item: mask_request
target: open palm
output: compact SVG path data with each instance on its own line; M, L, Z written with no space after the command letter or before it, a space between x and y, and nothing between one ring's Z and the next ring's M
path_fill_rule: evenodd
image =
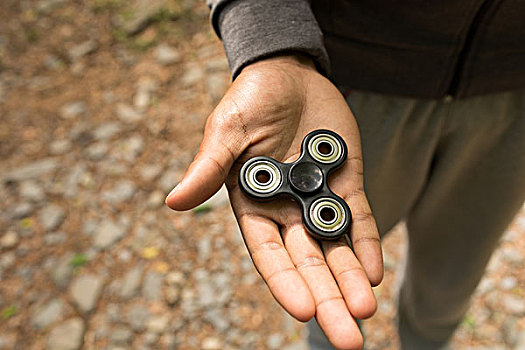
M376 303L371 287L380 283L383 275L382 256L378 232L363 189L361 148L358 129L352 113L338 90L325 78L315 71L310 62L302 58L283 56L263 60L244 68L208 120L200 150L181 182L167 198L168 206L176 210L189 210L211 197L226 181L232 205L246 244L256 267L276 299L291 315L303 322L315 317L329 339L336 348L361 348L363 339L353 318L367 318L375 312ZM255 202L246 197L238 186L238 173L243 163L250 157L264 155L283 162L293 162L300 154L301 142L305 135L316 129L328 129L337 132L348 144L348 161L330 176L329 183L332 190L349 204L353 215L353 222L350 234L354 252L344 240L319 242L308 235L303 226L299 206L291 200L280 199L264 203Z

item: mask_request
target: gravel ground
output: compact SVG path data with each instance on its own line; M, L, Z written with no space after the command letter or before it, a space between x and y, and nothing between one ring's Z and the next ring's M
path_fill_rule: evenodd
M99 0L83 1L57 0L24 1L3 0L0 15L0 349L306 349L304 326L282 312L255 271L241 239L224 190L194 212L174 213L163 206L164 195L175 185L198 149L205 119L229 84L229 73L221 46L208 25L208 10L202 2L166 0L144 1ZM474 298L471 309L453 340L454 349L525 349L525 208L504 235ZM379 313L364 324L367 349L398 349L395 331L395 288L399 283L398 269L407 243L402 225L384 240L386 281L374 290L379 300Z

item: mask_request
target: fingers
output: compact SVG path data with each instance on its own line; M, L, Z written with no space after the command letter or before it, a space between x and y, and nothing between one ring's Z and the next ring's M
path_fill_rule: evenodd
M324 258L323 253L317 244L304 230L302 223L299 221L293 224L288 225L282 230L286 247L297 269L307 284L313 296L315 304L317 321L332 344L339 349L358 349L362 347L363 341L360 331L347 306L344 299ZM351 288L346 275L344 278L347 288ZM368 282L363 273L364 281Z
M383 280L383 262L381 244L380 238L374 218L363 190L356 190L349 195L345 199L349 205L352 211L352 223L350 235L353 249L372 286L378 285Z
M353 316L360 319L364 319L372 316L375 312L377 307L377 303L367 276L361 265L344 239L336 242L322 241L322 247L327 263L331 270L334 277L345 300L347 306Z
M257 269L265 281L276 300L294 317L299 320L305 322L312 318L315 314L315 305L311 294L305 282L290 259L290 257L285 249L276 224L272 221L263 217L250 214L239 214L238 219L245 241L253 261Z
M166 198L166 205L175 210L188 210L200 204L217 192L225 181L233 164L248 145L248 138L242 124L242 117L235 113L220 113L216 112L208 120L203 141L197 155L181 181Z

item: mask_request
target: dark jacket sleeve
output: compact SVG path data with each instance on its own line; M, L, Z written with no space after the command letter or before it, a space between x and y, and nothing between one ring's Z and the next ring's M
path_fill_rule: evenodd
M324 47L322 33L312 12L308 0L207 0L207 4L211 9L211 21L215 31L223 43L232 73L233 80L246 65L263 58L280 53L291 52L297 52L308 55L314 60L319 71L326 76L329 72L329 63L328 56Z

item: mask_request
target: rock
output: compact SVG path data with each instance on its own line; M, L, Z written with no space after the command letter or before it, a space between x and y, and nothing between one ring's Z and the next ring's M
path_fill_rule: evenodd
M101 249L107 249L115 243L124 237L128 229L128 224L125 220L121 220L117 223L109 219L105 219L99 226L97 230L94 235L94 247Z
M284 341L284 338L282 334L278 333L274 333L269 336L266 343L268 348L271 349L279 349L281 348Z
M121 29L128 35L134 35L146 28L146 27L157 14L162 13L169 13L171 8L169 0L136 0L128 2L130 3L126 8L124 14L117 19L117 26Z
M143 339L143 343L146 345L151 345L155 344L158 340L159 337L158 334L150 332L148 332L144 334Z
M95 161L98 161L102 159L107 153L109 149L108 143L104 142L98 142L93 144L86 148L85 153L88 159Z
M103 124L102 124L96 128L93 132L93 136L95 140L100 141L105 141L110 139L114 136L118 134L122 131L122 128L121 123L117 122L107 122Z
M208 73L217 72L228 72L229 68L228 62L226 58L224 57L220 57L218 58L212 59L206 62L206 70Z
M74 61L79 59L91 53L92 53L98 49L98 44L96 41L92 40L87 40L71 48L68 53L70 58Z
M44 238L44 242L48 245L56 245L64 242L67 240L67 236L65 233L61 232L57 232L53 233L45 234Z
M504 295L501 300L504 308L508 313L519 316L525 315L525 300L521 297L516 296L512 295Z
M159 207L164 204L164 201L166 196L164 192L160 191L156 190L158 191L154 191L149 195L146 203L148 208L153 209Z
M72 198L76 196L78 191L78 185L82 183L85 186L90 186L92 183L92 179L87 171L86 166L81 163L77 163L72 169L67 176L65 182L65 187L64 196L67 198Z
M522 331L518 334L515 345L515 350L525 350L525 332Z
M45 193L42 187L32 180L28 180L21 183L19 188L20 196L26 200L36 202L41 202L45 200Z
M109 341L114 345L127 346L131 342L133 337L133 333L130 329L122 327L119 327L111 332Z
M172 286L167 286L169 287L166 287L164 295L165 295L165 299L169 306L170 305L174 305L179 301L180 297L180 289L176 287Z
M208 337L203 340L201 344L201 350L219 350L223 348L223 346L222 342L219 338L213 337Z
M165 44L161 44L156 48L155 53L155 55L158 62L163 65L169 65L175 63L180 62L182 58L182 55L175 49Z
M1 270L2 269L7 269L11 267L15 264L16 260L16 256L14 252L5 252L7 253L2 253L0 256L0 272Z
M116 111L118 118L127 123L135 123L140 121L144 118L141 112L137 111L132 107L126 104L122 103L118 103L116 106Z
M85 326L84 321L80 318L73 318L52 329L47 338L46 344L48 349L57 350L75 350L80 349L83 343L83 339L85 330Z
M139 332L145 330L147 322L150 317L150 312L146 307L138 305L140 306L133 306L129 311L127 315L127 320L131 327L134 331Z
M211 251L211 238L208 236L203 236L202 238L197 241L197 245L198 257L199 261L204 262L209 258Z
M81 101L74 101L66 104L60 108L59 113L60 117L64 119L72 119L78 117L83 114L87 111L87 107L85 102Z
M34 206L31 204L27 202L21 202L23 203L16 204L13 209L11 215L13 219L19 219L24 218L32 214L34 210Z
M206 81L206 89L211 99L213 104L215 104L222 98L225 93L227 89L227 81L222 73L212 73L207 76Z
M54 171L58 166L58 162L54 159L48 158L32 162L21 167L6 171L1 169L0 172L4 174L2 177L2 182L18 182L26 180L39 178Z
M137 292L140 286L141 279L143 271L143 265L139 265L134 267L130 270L128 272L125 276L119 293L120 297L124 299L128 299L134 296Z
M71 150L72 146L70 141L68 140L57 140L50 143L49 147L49 151L51 154L56 155L64 154Z
M54 204L49 204L42 209L39 214L39 221L44 229L44 230L48 231L52 231L58 228L62 223L66 217L65 211L59 206Z
M9 231L3 235L0 240L0 248L6 249L10 249L14 247L18 244L19 240L18 234L14 231Z
M189 86L194 85L200 81L204 78L204 73L202 69L198 65L192 64L187 66L186 67L185 72L181 79L181 82L183 86L187 87Z
M137 89L136 93L134 97L134 105L137 109L141 111L145 109L150 105L152 93L157 89L158 83L154 80L150 78L142 78L137 85Z
M70 292L72 298L74 302L82 312L88 312L92 311L95 307L103 287L103 282L101 277L94 275L85 275L77 278L73 281Z
M134 183L130 181L125 180L117 183L113 188L102 193L102 197L112 205L118 205L122 203L131 199L136 192L136 188Z
M151 271L146 274L142 288L142 293L144 297L148 300L153 301L157 301L161 299L162 276L155 272Z
M153 317L148 321L147 326L147 331L150 332L157 334L161 334L165 332L167 329L169 321L169 315L165 314L166 315L162 315Z
M185 278L183 273L179 271L172 271L166 275L165 280L166 284L170 286L181 286L185 283Z
M116 148L114 153L117 158L123 159L129 162L134 161L142 152L144 147L144 143L143 138L139 135L134 135L128 138L127 138L119 143Z
M60 260L57 265L52 271L52 278L57 286L61 288L65 288L68 284L71 277L73 271L73 267L71 263L73 258L73 254L67 252Z
M38 329L44 329L61 318L63 311L64 304L61 299L56 298L51 300L36 310L32 316L30 322L32 327Z
M517 281L515 277L511 276L507 276L502 279L500 283L500 287L504 290L510 290L516 287L517 285Z
M214 328L217 332L222 333L228 329L230 325L229 320L225 316L225 312L218 308L212 308L206 310L204 314L204 319L210 323Z
M146 166L142 166L139 170L139 175L143 181L148 182L150 182L156 179L163 169L162 166L158 165L144 165Z

